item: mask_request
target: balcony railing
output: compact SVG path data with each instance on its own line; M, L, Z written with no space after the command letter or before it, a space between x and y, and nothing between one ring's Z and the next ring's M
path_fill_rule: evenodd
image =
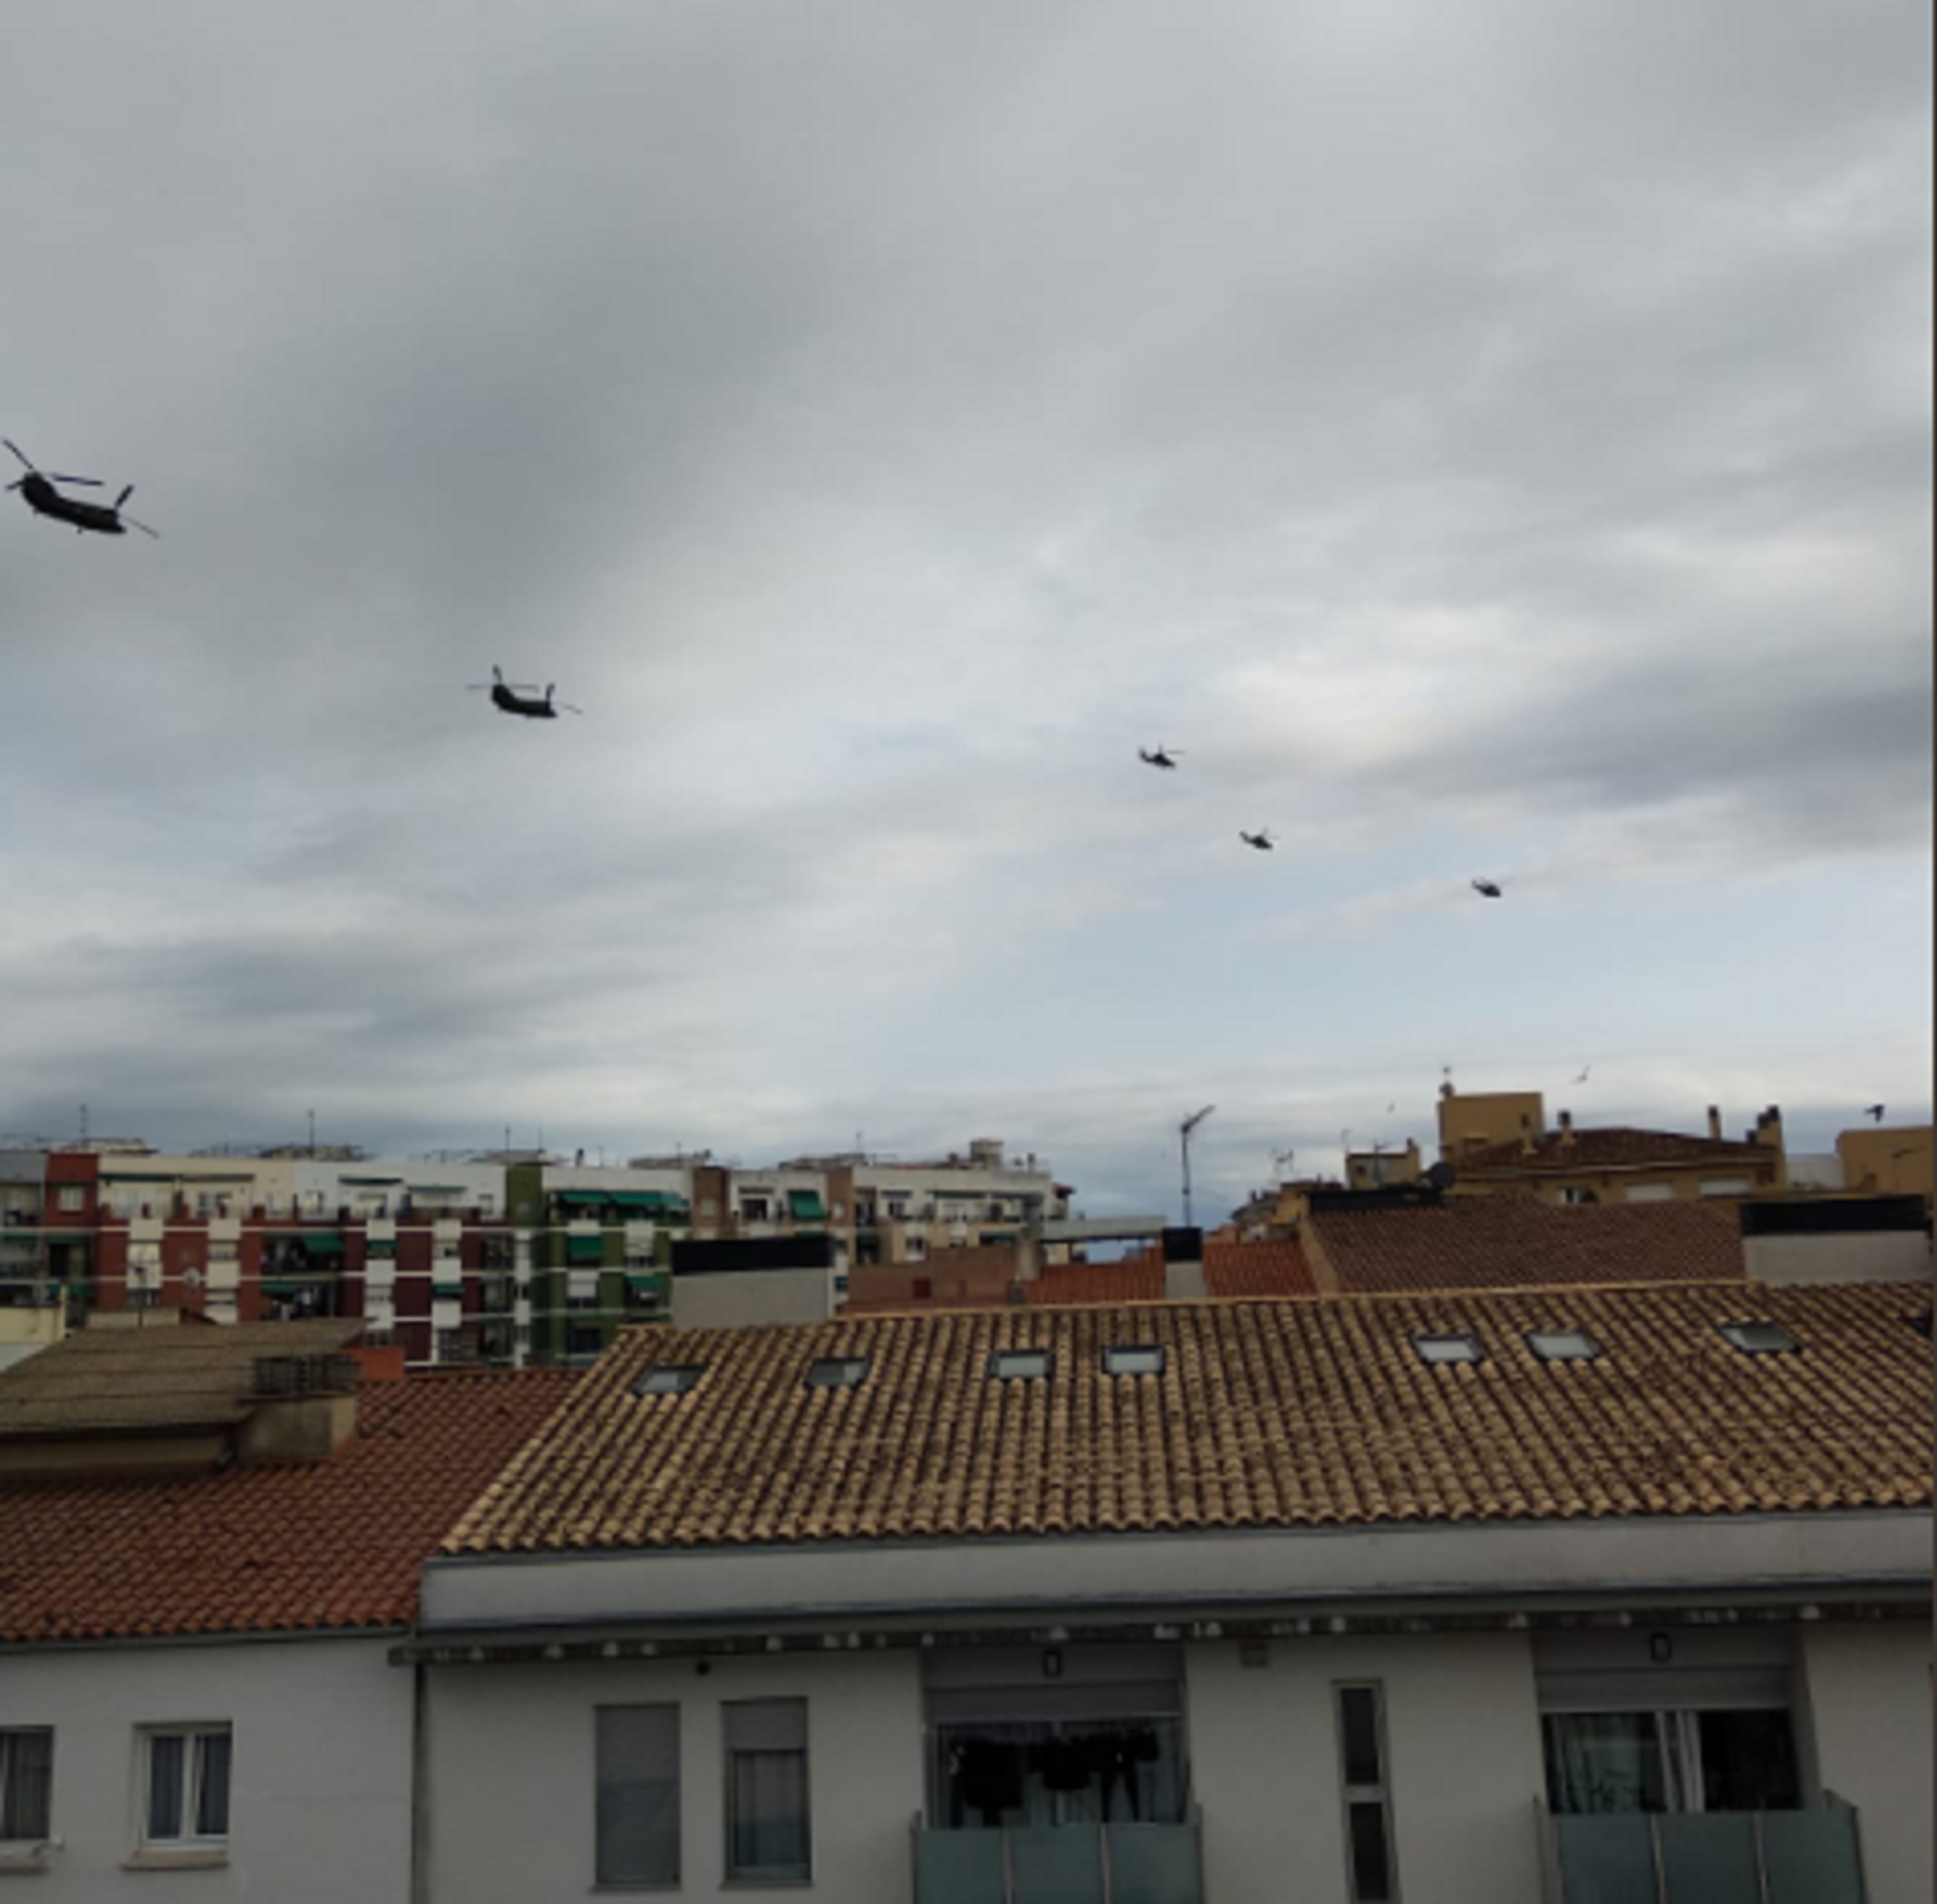
M1679 1900L1700 1899L1702 1904L1866 1904L1857 1811L1831 1795L1819 1809L1753 1812L1555 1815L1539 1808L1546 1904L1679 1904Z
M1202 1904L1201 1818L1194 1814L1188 1822L1174 1825L1122 1824L968 1829L927 1828L917 1817L913 1830L914 1904Z

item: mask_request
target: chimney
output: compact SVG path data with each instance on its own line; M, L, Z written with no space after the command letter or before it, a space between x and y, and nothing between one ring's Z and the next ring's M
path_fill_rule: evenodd
M353 1436L357 1422L357 1391L363 1371L354 1357L341 1354L261 1357L255 1361L250 1396L251 1412L239 1428L236 1456L242 1464L326 1459Z
M1203 1234L1201 1228L1167 1227L1162 1231L1161 1246L1164 1269L1164 1296L1167 1301L1203 1300L1209 1293L1203 1268Z
M1559 1130L1558 1147L1563 1151L1572 1150L1575 1142L1571 1110L1563 1109L1558 1113Z
M1721 1115L1717 1106L1711 1104L1707 1109L1708 1134L1711 1140L1721 1141L1723 1137Z

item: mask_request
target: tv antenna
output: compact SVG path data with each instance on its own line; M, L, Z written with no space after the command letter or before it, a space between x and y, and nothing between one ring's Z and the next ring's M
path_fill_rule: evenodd
M1214 1111L1214 1105L1207 1105L1182 1121L1180 1127L1183 1168L1183 1196L1184 1228L1192 1227L1191 1185L1189 1156L1189 1145L1192 1131Z

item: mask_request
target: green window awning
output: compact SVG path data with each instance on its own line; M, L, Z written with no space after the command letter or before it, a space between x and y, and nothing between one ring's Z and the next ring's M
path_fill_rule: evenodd
M661 1279L657 1273L629 1272L626 1276L627 1285L632 1290L657 1294L661 1289Z
M299 1240L310 1255L341 1255L344 1250L344 1240L338 1232L304 1232Z
M814 1191L790 1190L787 1195L790 1212L795 1221L825 1221L826 1212L819 1194Z
M461 1280L433 1280L433 1297L440 1300L462 1300L463 1285Z
M580 1236L568 1237L568 1260L572 1263L603 1264L605 1256L605 1248L603 1236Z
M263 1293L274 1296L292 1296L297 1293L298 1285L292 1281L278 1279L265 1281L261 1284Z
M568 1208L584 1209L612 1209L630 1213L648 1214L684 1215L688 1208L684 1199L670 1193L655 1190L597 1190L569 1189L556 1192L557 1201Z

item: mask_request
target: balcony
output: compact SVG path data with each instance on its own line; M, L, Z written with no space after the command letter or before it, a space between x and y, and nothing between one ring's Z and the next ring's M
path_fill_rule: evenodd
M1122 1823L965 1829L926 1828L917 1818L913 1832L914 1904L1202 1904L1201 1818L1194 1815L1187 1823L1167 1825Z
M1544 1904L1676 1904L1695 1898L1702 1904L1866 1904L1856 1809L1829 1795L1819 1809L1744 1812L1554 1815L1540 1807Z

